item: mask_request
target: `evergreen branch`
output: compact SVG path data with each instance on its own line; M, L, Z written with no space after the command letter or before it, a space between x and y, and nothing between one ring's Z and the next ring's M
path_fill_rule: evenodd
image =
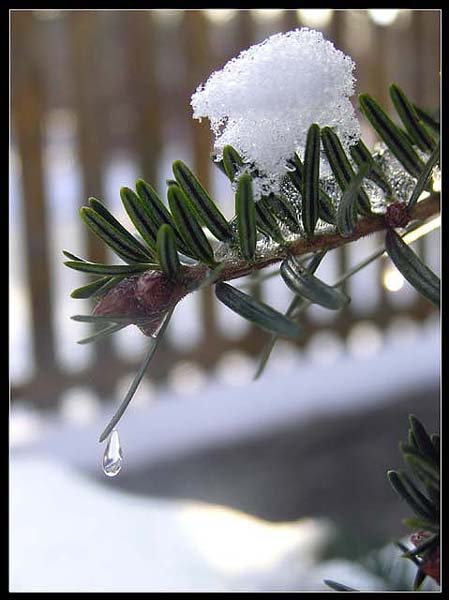
M383 215L372 215L359 220L351 236L345 237L338 233L329 233L316 235L311 239L301 238L286 242L284 246L274 249L272 254L268 257L255 258L254 262L250 263L244 260L232 260L232 262L223 261L225 266L219 280L226 281L242 277L250 274L255 271L280 262L290 255L298 257L319 252L331 250L369 235L389 228ZM439 194L433 194L415 205L410 212L410 221L423 221L439 213ZM201 269L195 266L191 269Z
M100 201L90 198L88 207L81 208L81 216L90 229L126 261L129 265L104 265L88 262L66 251L66 265L80 271L107 276L74 291L73 297L101 296L124 278L147 271L152 284L163 289L164 307L148 297L146 311L140 311L140 296L134 308L154 323L187 293L206 285L216 284L216 296L239 314L274 334L263 357L264 365L278 335L297 336L300 329L288 317L295 317L314 302L335 310L341 308L349 299L337 288L349 277L384 253L383 248L351 269L332 285L324 284L301 265L301 255L312 256L311 266L317 266L326 252L378 231L387 230L386 243L388 253L407 279L422 293L436 303L440 282L392 229L424 220L437 213L439 208L436 194L417 202L439 158L439 145L436 146L425 165L412 145L428 150L436 145L427 128L432 126L397 86L391 86L390 93L407 132L396 126L377 103L367 93L360 96L360 107L393 154L418 180L408 206L400 202L388 205L385 216L372 214L369 197L362 185L365 177L369 178L384 191L386 201L392 197L391 186L385 173L361 140L351 148L352 165L337 134L329 127L310 126L307 135L304 164L296 153L289 162L293 169L286 170L283 181L289 180L300 194L290 202L288 187L278 195L271 193L254 203L252 186L254 178L263 175L256 164L248 163L243 173L244 161L232 146L225 146L219 166L232 182L240 175L236 187L236 216L228 223L215 203L189 168L180 159L173 163L174 180L168 180L168 210L154 189L141 179L136 182L137 194L125 187L121 191L122 203L147 247L125 229ZM250 274L281 261L280 271L284 281L296 294L285 316L223 282ZM342 195L337 212L332 199L323 189L319 177L321 143ZM74 316L75 320L114 324L103 331L125 324L144 322L138 317L119 317L120 307L114 313L117 317ZM336 232L314 235L318 218L338 226ZM270 244L268 251L257 245L257 229L278 244ZM177 253L193 258L197 261L182 265ZM202 226L220 241L211 246ZM292 239L286 237L282 224L297 236ZM420 459L412 453L406 458L419 463ZM297 200L302 204L301 216L299 220ZM134 294L131 279L129 293ZM141 328L149 336L150 328ZM352 164L359 168L356 174Z

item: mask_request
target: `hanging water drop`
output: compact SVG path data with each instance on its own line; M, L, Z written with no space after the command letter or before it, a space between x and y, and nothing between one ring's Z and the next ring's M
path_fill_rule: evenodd
M113 477L119 473L122 467L123 456L119 436L117 431L113 430L110 435L103 456L103 471L106 476Z

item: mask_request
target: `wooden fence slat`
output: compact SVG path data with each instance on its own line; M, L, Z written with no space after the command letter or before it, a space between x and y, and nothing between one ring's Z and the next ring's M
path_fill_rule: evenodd
M140 177L156 186L162 143L161 102L157 80L158 32L154 19L150 11L129 11L124 14L125 26L125 40L127 56L127 95L131 100L134 119L134 129L131 134L131 143L136 152L139 167Z
M54 327L52 317L51 288L52 282L50 267L48 242L49 238L43 167L43 143L44 97L43 80L39 61L37 41L38 31L31 11L14 11L11 16L12 84L12 126L22 167L21 173L23 196L24 226L25 230L24 242L31 315L33 351L37 375L50 377L55 367ZM54 399L47 394L48 388L38 399L41 405L51 403Z
M106 148L103 142L105 138L105 117L100 95L102 90L101 69L99 68L102 14L95 11L86 11L70 11L68 15L68 29L71 53L70 57L74 88L73 102L77 119L78 151L81 168L82 186L82 195L80 205L86 205L88 197L94 196L104 200L104 190L103 181L106 163ZM96 343L94 356L98 377L93 379L92 384L102 397L107 397L112 390L110 381L102 376L103 370L111 361L113 354L113 347L109 338ZM107 262L106 245L83 226L86 243L86 255L90 260L102 263Z

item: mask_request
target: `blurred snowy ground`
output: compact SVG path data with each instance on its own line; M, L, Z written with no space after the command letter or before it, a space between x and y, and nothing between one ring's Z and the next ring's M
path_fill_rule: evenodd
M12 472L10 592L70 592L245 591L309 589L325 589L321 576L334 576L336 564L332 563L327 571L322 564L315 573L318 552L329 534L330 526L325 522L306 519L293 523L272 525L229 509L193 502L144 499L105 489L85 479L72 469L47 458L28 457L12 461ZM373 588L381 584L357 567L343 562L338 571L340 577L350 578L351 583Z
M323 590L322 578L336 579L362 589L383 589L379 581L347 561L320 563L319 552L332 534L332 524L318 518L286 523L269 523L228 508L189 500L172 500L135 496L112 485L116 480L100 482L101 450L96 438L110 414L102 410L84 424L59 417L44 421L20 407L11 413L10 569L11 591L216 591ZM379 406L394 394L434 386L439 377L439 326L423 327L418 342L387 340L374 358L360 358L357 363L358 377L354 377L354 358L342 353L331 370L328 366L298 361L272 363L263 380L238 385L210 382L199 395L167 392L152 403L131 409L119 427L124 453L124 468L117 478L165 459L180 457L195 448L210 448L222 442L231 447L234 442L272 430L277 425L306 421L314 416L336 417L349 409ZM23 435L33 418L34 439Z

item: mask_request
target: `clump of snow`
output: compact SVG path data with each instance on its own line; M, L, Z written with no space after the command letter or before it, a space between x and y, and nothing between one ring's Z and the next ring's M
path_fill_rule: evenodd
M198 87L191 100L194 119L209 118L215 138L215 150L217 160L221 159L224 146L230 144L238 151L246 162L255 164L261 174L258 191L279 191L281 178L285 173L285 163L296 151L303 158L307 130L312 123L333 127L346 147L354 143L360 136L360 127L349 97L354 93L353 60L338 50L318 32L304 27L285 33L276 34L242 52L226 64L222 70L213 73L205 84Z

